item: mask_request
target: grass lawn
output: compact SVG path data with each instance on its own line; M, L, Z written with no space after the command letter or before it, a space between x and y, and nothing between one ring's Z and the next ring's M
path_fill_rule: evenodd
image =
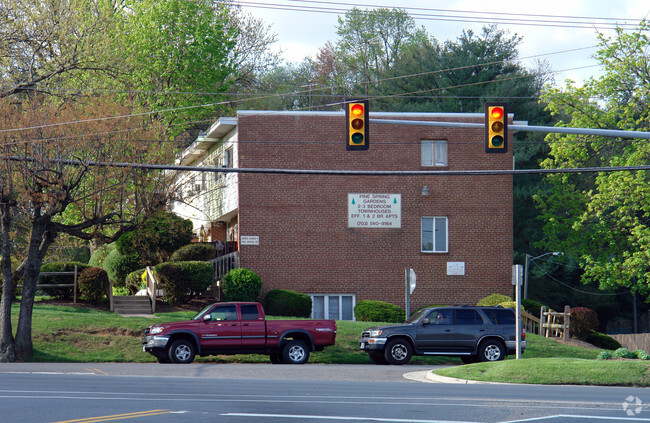
M34 351L32 362L119 362L156 363L155 357L142 351L140 340L144 328L155 323L190 319L200 310L158 313L155 317L124 317L105 310L35 302L32 328ZM601 350L567 345L539 336L527 334L527 348L520 361L510 357L504 361L493 363L479 363L436 370L438 374L457 378L490 381L541 384L578 384L597 385L650 386L650 362L638 360L595 360ZM358 350L358 343L361 332L376 323L339 321L336 345L311 355L310 363L345 364L371 364L367 354ZM222 355L207 357L197 357L196 362L233 363L268 363L269 357L262 355ZM435 365L440 364L460 364L460 359L441 357L413 357L411 364ZM18 305L13 305L12 310L14 330L18 313Z

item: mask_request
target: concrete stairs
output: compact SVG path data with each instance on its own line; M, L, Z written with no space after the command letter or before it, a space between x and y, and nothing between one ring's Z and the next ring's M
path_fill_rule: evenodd
M151 302L148 296L113 296L113 310L116 314L123 315L148 315L152 314Z

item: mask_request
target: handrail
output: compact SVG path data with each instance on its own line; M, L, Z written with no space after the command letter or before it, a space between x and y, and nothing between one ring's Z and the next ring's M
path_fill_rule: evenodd
M156 300L157 290L157 282L149 266L146 266L146 289L147 293L150 297L151 303L152 314L155 313Z

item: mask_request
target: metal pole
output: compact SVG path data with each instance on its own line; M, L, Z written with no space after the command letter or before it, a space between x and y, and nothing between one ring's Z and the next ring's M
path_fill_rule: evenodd
M530 254L526 254L525 256L524 277L524 294L523 298L527 300L528 292L528 271L530 256L531 258Z

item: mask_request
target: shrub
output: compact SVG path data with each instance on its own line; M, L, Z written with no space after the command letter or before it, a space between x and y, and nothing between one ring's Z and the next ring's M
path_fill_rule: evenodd
M583 340L597 347L606 349L611 350L615 350L621 348L621 344L613 338L605 334L598 332L592 330Z
M355 316L358 321L384 322L393 323L400 323L405 321L405 311L396 305L380 301L367 300L363 300L356 303L354 310Z
M499 294L492 294L478 301L477 305L480 306L495 306L501 303L506 302L512 301L512 298L509 297L505 295Z
M117 249L113 249L105 258L103 267L108 274L110 280L117 286L125 286L125 280L127 275L140 267L139 260L139 256L135 254L125 256L119 253Z
M163 290L164 294L162 301L171 305L179 305L185 302L189 288L189 280L185 276L184 272L177 266L171 263L162 263L162 264L155 266L156 276L158 283L158 287Z
M511 300L496 304L501 307L514 309L516 308L516 302Z
M214 275L214 270L208 262L194 261L188 262L172 262L159 264L153 268L158 282L158 288L163 290L163 302L173 305L178 305L186 302L190 300L196 295L205 291L212 282Z
M169 260L173 262L188 261L208 261L216 257L216 249L212 244L195 243L184 246L173 252Z
M570 334L580 339L584 340L590 333L598 328L598 317L595 311L591 309L583 307L571 308L570 321Z
M631 352L626 348L619 348L613 352L613 357L618 358L632 359L636 358L636 355L632 352Z
M78 287L80 295L89 300L93 301L97 301L103 298L109 283L108 276L104 269L97 267L90 267L82 270L78 278Z
M600 352L597 358L603 360L613 359L612 358L612 353L608 351L604 351Z
M540 313L542 307L545 306L548 311L549 307L538 301L529 299L522 299L521 304L522 302L522 307L530 314L535 315L533 316L539 317Z
M106 270L105 265L105 260L108 255L116 248L114 244L105 244L98 248L91 256L88 263L94 267L100 267Z
M259 297L261 291L262 283L261 278L251 270L243 268L236 269L232 269L229 273L224 276L223 283L223 292L225 301L256 301Z
M644 360L649 360L650 358L650 356L645 351L641 350L637 350L633 352L633 353L637 359Z
M312 300L308 295L289 290L279 289L268 291L264 298L264 305L267 314L277 316L300 317L308 317L311 315L312 305Z
M76 264L77 270L80 274L85 269L93 266L78 262L54 262L41 265L40 272L73 272ZM74 284L74 275L53 275L51 276L39 276L37 284ZM42 287L41 290L50 296L67 299L71 298L73 293L73 287Z
M124 288L130 293L126 295L131 295L136 293L141 290L146 288L146 280L143 281L143 275L147 269L138 269L128 274L125 279L125 283Z

